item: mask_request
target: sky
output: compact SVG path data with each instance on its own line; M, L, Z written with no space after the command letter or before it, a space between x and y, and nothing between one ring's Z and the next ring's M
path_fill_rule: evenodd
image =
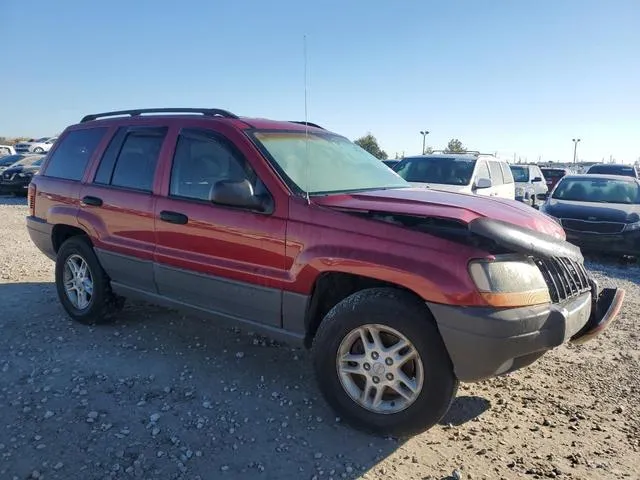
M588 161L614 160L628 163L640 159L640 0L413 0L233 1L211 0L111 0L103 2L80 0L0 0L2 35L0 46L0 136L43 136L56 134L88 113L140 107L220 107L240 115L287 120L304 120L304 35L307 39L308 120L353 139L371 132L389 156L419 154L422 148L421 130L428 130L427 145L441 150L451 138L459 138L466 148L529 161L570 161L573 157L573 138L579 138L578 159Z

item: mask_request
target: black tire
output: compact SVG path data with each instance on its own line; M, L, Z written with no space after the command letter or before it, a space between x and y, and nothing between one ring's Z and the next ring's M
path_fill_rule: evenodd
M413 435L427 430L437 423L447 412L457 392L458 381L454 374L451 361L433 318L422 301L410 293L391 288L373 288L356 292L339 303L327 314L320 325L312 346L313 361L320 389L327 401L341 417L356 428L373 433L400 437ZM357 404L344 389L338 375L336 359L341 342L353 329L366 324L379 324L388 326L401 333L412 343L422 359L424 375L423 387L415 401L405 409L395 413L376 413Z
M37 147L34 149L34 153L39 154L44 153L44 151L41 147Z
M64 308L70 317L83 324L101 324L108 323L114 320L114 314L121 310L125 300L116 296L112 292L109 279L99 262L88 239L83 236L74 236L64 242L57 253L55 272L55 279L58 296ZM69 298L64 287L64 270L67 259L73 255L78 255L86 262L93 281L93 293L87 307L81 310L75 307Z

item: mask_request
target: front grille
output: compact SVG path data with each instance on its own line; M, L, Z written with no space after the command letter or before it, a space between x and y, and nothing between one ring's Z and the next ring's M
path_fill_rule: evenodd
M557 303L577 296L590 290L591 288L588 274L584 268L583 264L567 258L553 257L555 258L545 258L535 259L536 264L542 273L549 290L550 297L553 303Z
M625 223L615 222L587 221L588 220L568 219L561 219L562 227L568 230L590 233L611 234L621 233L625 227Z

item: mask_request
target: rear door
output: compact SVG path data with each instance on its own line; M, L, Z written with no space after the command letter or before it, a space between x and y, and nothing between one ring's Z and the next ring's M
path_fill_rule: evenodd
M114 283L149 292L157 292L153 276L153 253L155 248L154 215L155 196L154 191L156 173L158 162L168 129L164 126L123 126L116 130L98 165L91 182L85 185L80 195L81 205L78 220L91 234L95 249L103 267Z
M155 206L157 245L155 256L155 276L160 294L174 301L204 309L225 317L278 327L282 325L282 287L289 281L285 263L285 244L287 209L287 203L277 204L239 147L219 132L195 124L179 131L175 144L175 153L165 176L163 191ZM252 184L255 194L260 195L270 206L266 212L213 204L209 199L211 188L216 182L228 179L247 180Z

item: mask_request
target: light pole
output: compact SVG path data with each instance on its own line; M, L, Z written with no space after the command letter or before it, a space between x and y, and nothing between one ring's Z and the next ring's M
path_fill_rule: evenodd
M574 150L573 159L573 163L576 164L577 156L577 144L582 140L579 138L573 138L572 140L574 144Z
M430 134L429 133L429 131L425 131L427 130L423 131L420 131L420 135L421 134L423 138L422 147L422 153L424 156L425 152L425 149L426 135Z

